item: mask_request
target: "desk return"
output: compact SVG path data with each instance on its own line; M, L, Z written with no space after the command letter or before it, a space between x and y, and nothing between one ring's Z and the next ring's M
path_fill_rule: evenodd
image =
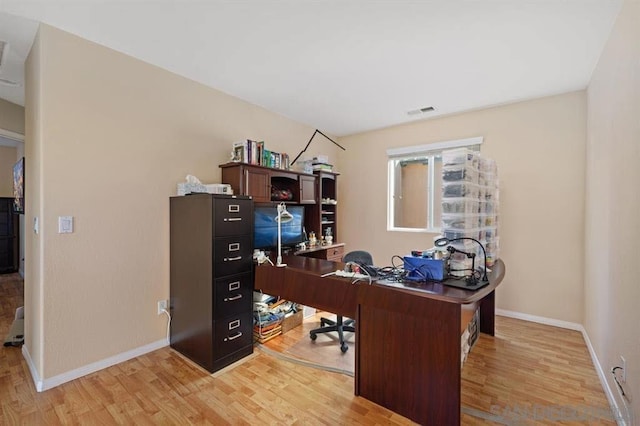
M277 268L266 265L256 267L255 289L313 307L356 319L356 342L355 393L421 424L443 424L452 425L460 423L461 378L460 335L463 305L479 303L481 332L494 335L495 290L504 277L505 268L501 261L497 261L489 278L490 284L476 291L444 286L438 283L426 283L419 287L379 283L368 284L365 280L353 285L350 279L333 276L322 278L321 275L335 271L337 264L320 259L290 256L285 260L287 267Z

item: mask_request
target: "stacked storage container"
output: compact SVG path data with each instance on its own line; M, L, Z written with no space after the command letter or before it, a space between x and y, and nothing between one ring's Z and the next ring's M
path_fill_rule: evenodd
M485 248L487 256L487 265L491 266L499 254L499 241L497 233L498 219L498 188L497 167L494 160L481 156L480 153L464 148L443 151L442 158L442 235L451 240L464 237L473 238L481 242ZM469 275L473 260L455 252L450 263L452 275L462 276ZM461 240L450 244L462 251L476 253L475 268L484 267L483 250L472 240Z

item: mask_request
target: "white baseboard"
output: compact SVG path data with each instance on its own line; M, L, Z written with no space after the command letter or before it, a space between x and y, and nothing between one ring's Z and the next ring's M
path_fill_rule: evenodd
M42 381L39 376L27 347L26 344L23 344L22 349L22 353L25 360L26 361L37 391L39 392L43 391L42 387L43 385Z
M589 337L583 325L581 324L532 315L500 309L496 309L496 315L518 319L578 331L582 334L590 354L591 358L608 401L616 421L621 426L626 426L627 424L623 417L622 412L615 398L607 380L603 369L596 354Z
M168 345L166 338L113 356L75 369L44 380L40 378L26 345L22 345L22 353L28 365L37 391L40 392L53 388L67 382L120 363L161 348Z
M616 420L619 426L626 426L627 424L622 414L621 408L618 404L609 385L604 371L596 354L586 330L582 327L582 333L586 343L595 367L604 390Z
M543 317L511 311L499 309L496 309L496 315L499 315L512 318L543 324L552 326L584 332L584 328L581 324L560 320Z

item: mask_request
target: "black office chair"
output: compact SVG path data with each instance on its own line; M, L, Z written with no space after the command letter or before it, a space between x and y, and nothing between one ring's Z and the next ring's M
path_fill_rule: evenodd
M314 329L310 331L310 338L315 341L318 333L337 332L339 339L341 351L344 353L349 349L344 339L344 332L355 332L355 320L347 318L343 320L343 316L337 315L335 321L322 317L321 318L321 327ZM373 260L371 254L365 251L353 251L346 254L343 259L343 263L351 262L355 262L367 265L373 265Z

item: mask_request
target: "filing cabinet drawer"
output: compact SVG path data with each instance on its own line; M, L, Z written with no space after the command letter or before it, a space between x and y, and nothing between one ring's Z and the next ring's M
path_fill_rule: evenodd
M217 200L214 207L214 227L216 236L220 237L236 235L251 234L253 215L253 201L250 199L243 199L232 198L228 199Z
M215 280L214 287L214 319L224 318L230 316L252 311L252 305L253 285L252 272L228 277Z
M248 312L240 315L234 316L219 320L214 321L214 360L221 358L252 344L252 313Z
M230 275L238 274L244 272L251 271L252 267L252 236L248 235L243 236L216 238L214 241L214 253L213 258L216 276L220 277Z

